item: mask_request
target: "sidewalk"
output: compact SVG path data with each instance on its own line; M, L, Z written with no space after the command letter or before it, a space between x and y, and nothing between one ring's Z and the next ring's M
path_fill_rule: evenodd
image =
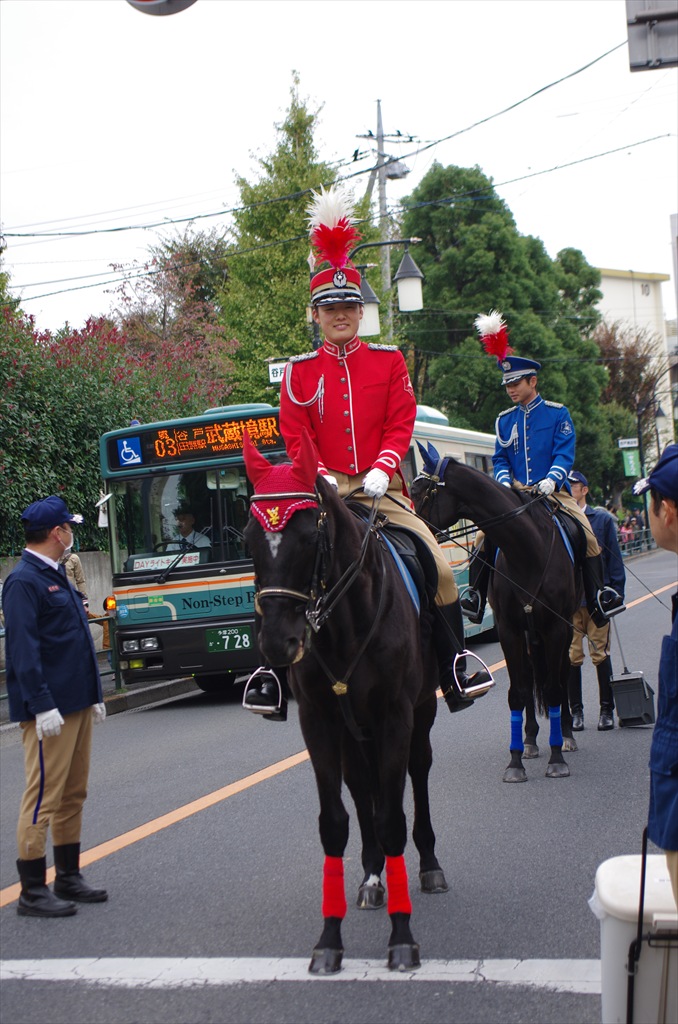
M170 698L191 692L199 692L199 688L190 676L152 684L134 684L117 692L115 688L115 676L110 670L105 652L98 652L98 659L107 714L110 715L140 707L155 704ZM4 673L0 671L0 726L12 727L17 723L9 723L9 713Z

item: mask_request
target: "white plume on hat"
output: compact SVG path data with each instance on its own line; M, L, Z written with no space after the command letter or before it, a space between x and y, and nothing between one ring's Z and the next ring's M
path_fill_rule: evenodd
M354 204L354 197L352 191L341 183L333 185L327 190L321 184L319 193L312 190L313 198L307 209L310 230L323 226L327 228L335 228L342 220L351 224L357 222L353 216Z
M489 314L479 314L474 321L477 330L481 337L497 334L501 328L506 326L501 313L497 310L491 310Z

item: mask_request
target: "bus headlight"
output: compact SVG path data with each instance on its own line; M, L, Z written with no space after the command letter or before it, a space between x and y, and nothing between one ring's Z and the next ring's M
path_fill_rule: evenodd
M122 641L122 649L123 653L130 653L140 651L139 640L133 639L131 640L126 640Z
M149 651L158 650L160 646L159 642L157 637L149 637L141 639L141 651Z

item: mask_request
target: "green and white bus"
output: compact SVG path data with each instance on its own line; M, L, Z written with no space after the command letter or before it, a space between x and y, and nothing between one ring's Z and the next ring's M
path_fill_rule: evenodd
M124 682L159 681L191 674L202 690L217 691L247 676L261 663L254 630L254 572L242 539L252 488L246 476L242 453L243 433L246 429L259 450L273 462L286 458L276 407L261 404L217 408L197 417L131 426L104 434L100 441L101 474L110 497L107 503L113 590L108 609L115 614L115 656ZM413 437L433 443L442 454L450 454L490 472L494 436L448 427L439 413L421 406ZM455 545L445 545L461 586L465 584L466 552ZM409 483L422 464L414 442L401 468ZM192 515L189 539L179 534L177 515ZM492 627L491 614L482 627L469 627L468 633Z

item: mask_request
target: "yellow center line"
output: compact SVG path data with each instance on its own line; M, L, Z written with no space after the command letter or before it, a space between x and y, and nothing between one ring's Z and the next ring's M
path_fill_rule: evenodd
M86 866L136 843L195 814L276 776L308 760L308 752L304 750L178 808L82 853L80 859L81 866ZM20 883L0 890L0 908L18 899L20 892ZM54 868L50 868L47 873L47 883L51 882L55 875Z
M80 859L81 866L86 866L113 854L227 799L274 777L308 760L308 751L304 750L293 755L178 808L86 851L82 852ZM0 909L19 898L20 892L20 884L16 883L0 890ZM678 580L654 592L639 598L627 604L627 608L631 608L678 585ZM491 674L507 666L505 659L489 666ZM47 870L47 883L53 881L55 872L53 867ZM436 693L441 697L441 690Z

